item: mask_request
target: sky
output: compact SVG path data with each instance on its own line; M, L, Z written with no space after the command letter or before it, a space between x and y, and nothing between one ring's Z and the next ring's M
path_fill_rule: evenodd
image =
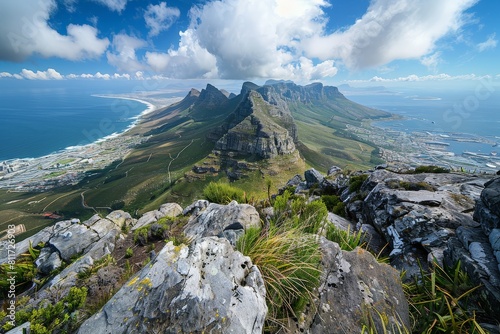
M500 1L496 0L229 0L168 1L126 0L0 0L0 80L89 80L206 79L249 80L260 79L288 79L302 84L313 81L334 82L365 82L479 80L485 78L500 78L499 21Z

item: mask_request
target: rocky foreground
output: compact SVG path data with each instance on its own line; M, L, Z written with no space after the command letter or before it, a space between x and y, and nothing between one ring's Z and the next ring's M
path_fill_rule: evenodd
M481 305L491 314L500 314L500 179L456 173L433 173L411 174L397 173L383 168L349 175L338 168L331 168L327 177L312 169L288 182L287 189L312 200L322 194L337 194L345 205L344 218L329 212L327 224L335 224L338 228L363 229L369 248L376 253L388 251L391 265L380 264L370 252L360 248L353 251L344 251L334 242L318 237L322 256L320 285L314 297L314 305L308 305L300 316L289 320L286 328L291 332L324 333L360 333L365 307L374 307L377 312L387 315L389 323L409 327L410 320L407 300L403 292L399 270L405 270L410 277L419 273L419 262L426 266L434 262L452 264L458 260L486 297L487 305ZM234 249L235 242L249 227L259 227L274 213L269 208L258 211L254 206L233 202L224 206L200 199L184 209L175 203L168 203L136 220L124 211L115 211L104 217L96 215L84 222L75 219L58 223L19 243L16 250L18 256L29 251L30 245L43 245L35 264L41 276L59 271L35 293L28 291L28 307L38 308L59 300L70 292L70 288L81 283L96 263L113 252L121 240L127 239L127 230L135 231L148 226L150 232L161 230L160 220L164 217L184 217L183 233L190 246L169 241L157 252L151 251L151 260L121 286L109 300L79 327L78 333L262 333L268 310L265 285L259 268L246 256ZM103 268L85 278L89 289L100 289L99 284L115 279ZM0 263L8 261L6 249L1 250ZM494 333L494 326L484 325ZM359 181L354 187L353 176Z

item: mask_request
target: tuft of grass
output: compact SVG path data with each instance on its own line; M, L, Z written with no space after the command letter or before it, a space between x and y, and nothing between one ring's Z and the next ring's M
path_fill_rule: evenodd
M428 183L422 181L420 182L413 182L398 180L391 180L387 182L387 186L392 189L402 189L410 191L428 190L429 191L433 192L437 190L435 187Z
M383 311L379 311L375 306L371 305L364 304L361 308L361 321L362 325L361 334L383 334L387 333L396 334L409 334L411 333L408 328L405 327L398 314L394 310L389 314Z
M452 267L441 267L436 262L430 272L426 272L421 268L420 277L414 279L413 282L404 285L405 293L409 301L412 324L412 332L417 333L449 333L462 334L471 333L486 334L485 330L480 326L476 320L476 313L472 307L474 303L472 301L476 299L475 292L480 286L474 286L471 282L468 276L461 268L460 262L458 262Z
M325 205L322 201L315 201L308 203L301 197L294 197L286 190L283 195L277 196L274 202L274 215L269 225L265 229L249 228L238 241L236 246L238 250L252 259L253 264L257 266L261 272L266 286L266 299L269 311L266 323L267 330L274 333L284 328L287 317L297 317L298 312L302 311L307 304L312 304L314 291L319 285L321 253L319 247L318 234L324 228L326 216L328 212Z
M246 203L244 191L238 188L232 186L227 183L219 182L210 182L203 190L203 194L206 199L211 202L221 204L227 204L234 200L235 200L239 203Z
M341 229L337 227L333 224L328 224L326 228L326 238L331 241L338 243L342 250L350 251L354 250L358 246L362 247L363 245L362 239L363 241L364 234L361 230L355 233L352 233L349 228L346 230Z
M269 311L267 325L272 333L284 324L286 318L296 316L298 312L302 310L304 306L312 301L314 289L318 287L320 273L319 264L321 256L318 244L317 237L311 234L307 234L297 228L287 228L275 226L266 231L256 228L251 228L237 241L237 249L252 259L253 264L259 268L264 279L266 290L266 300Z

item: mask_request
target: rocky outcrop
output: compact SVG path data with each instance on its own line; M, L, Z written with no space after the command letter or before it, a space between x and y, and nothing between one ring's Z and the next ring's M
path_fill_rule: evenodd
M164 217L175 217L180 215L183 211L182 207L176 203L167 203L162 205L161 204L160 209L147 212L143 214L139 220L133 225L132 230L134 231L142 227L147 226L158 221L160 219Z
M439 263L443 263L443 253L450 238L455 236L455 232L458 227L477 227L478 223L473 220L471 212L486 180L481 180L476 177L459 174L398 174L385 170L375 170L369 177L362 187L360 191L368 194L362 203L362 213L358 222L362 224L367 223L375 227L391 245L392 263L401 269L407 270L410 275L419 271L417 260L427 256L430 262L435 258Z
M227 240L213 237L197 239L190 247L184 245L177 247L171 243L167 244L153 261L122 287L100 311L83 323L78 333L126 333L130 332L145 333L159 332L172 333L199 333L203 332L224 333L262 333L264 321L267 312L264 283L257 267L252 264L250 259L235 251Z
M245 230L251 227L260 227L260 218L258 213L253 206L246 204L238 204L235 200L227 205L221 205L213 203L209 204L206 210L202 211L198 214L191 217L184 230L185 235L189 238L198 238L212 236L226 237L234 246L239 236L243 234Z
M369 172L346 175L337 170L332 174L324 178L319 187L315 188L314 196L325 193L338 195L345 205L348 217L358 230L365 231L364 239L372 251L379 253L389 249L391 265L406 272L406 278L420 274L420 263L425 267L436 261L441 265L454 266L459 260L462 267L477 285L481 285L481 294L487 298L484 308L494 315L500 310L500 229L498 224L500 215L500 180L459 173L444 173L402 174L381 168ZM300 182L295 191L308 196L313 186L312 182ZM336 219L333 223L338 227L348 226L347 222ZM361 184L355 183L365 179Z
M379 333L384 332L377 313L383 314L388 317L389 328L398 332L396 329L410 328L408 304L402 288L399 272L390 266L378 263L371 253L359 248L350 252L340 250L339 245L321 237L320 244L322 255L322 272L321 281L314 307L310 307L301 317L302 321L292 323L289 328L291 332L318 333L342 333L357 334L362 332L363 318L370 314Z
M490 181L485 184L485 188L477 202L474 213L474 219L480 223L486 235L490 235L493 230L500 228L500 178L497 178Z
M487 297L487 305L484 307L494 314L500 310L500 179L496 178L485 183L485 187L480 196L477 200L474 212L474 219L479 223L479 227L459 227L456 231L457 239L453 239L448 242L448 248L445 252L445 258L449 264L460 260L466 271L476 282L480 282L483 287L483 292Z

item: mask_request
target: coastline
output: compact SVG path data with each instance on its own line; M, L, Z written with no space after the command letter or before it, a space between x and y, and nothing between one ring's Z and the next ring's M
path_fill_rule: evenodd
M123 131L104 136L91 143L83 145L69 146L62 150L38 157L17 158L0 161L0 189L8 189L16 191L42 191L61 185L78 183L83 177L87 170L104 168L116 160L123 160L134 147L148 139L148 137L127 134L139 125L144 116L164 106L133 95L91 95L96 97L126 100L132 100L143 104L147 107L139 114L130 118L132 122ZM176 98L165 99L165 106L175 102Z

